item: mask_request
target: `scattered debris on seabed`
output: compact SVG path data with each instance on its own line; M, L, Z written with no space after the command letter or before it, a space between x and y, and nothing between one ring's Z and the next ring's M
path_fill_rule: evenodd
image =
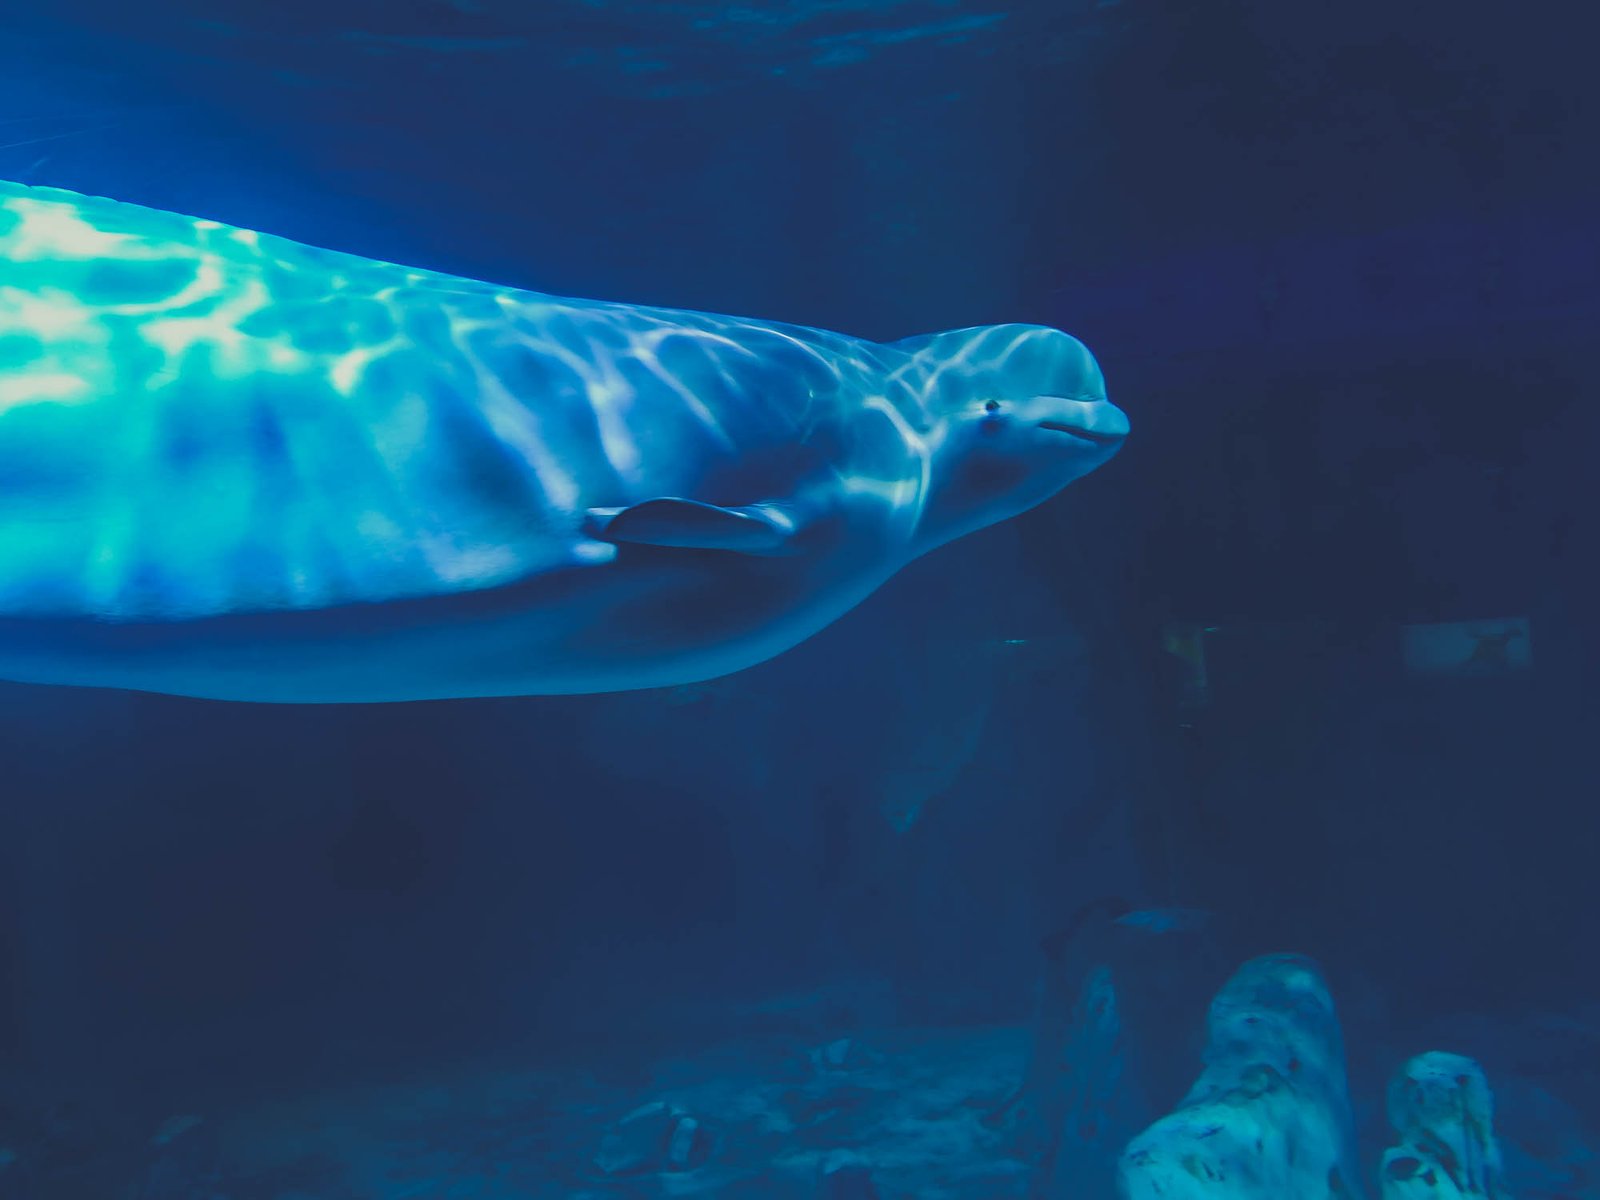
M1397 1065L1384 1096L1357 1097L1374 1118L1369 1130L1353 1116L1341 1024L1320 969L1305 957L1280 953L1246 961L1220 988L1203 1017L1193 1085L1162 1116L1151 1112L1137 1086L1113 970L1097 962L1071 981L1046 979L1036 1020L1027 1027L908 1028L857 1023L832 1035L777 1021L663 1057L645 1069L591 1062L556 1071L497 1064L420 1084L320 1095L231 1116L174 1114L154 1119L138 1140L134 1180L116 1194L132 1200L628 1200L699 1196L749 1200L1510 1200L1600 1200L1595 1131L1543 1085L1512 1075L1498 1107L1482 1065L1459 1054L1430 1050ZM0 1198L62 1195L37 1144L0 1145ZM1569 1021L1555 1032L1588 1043L1594 1031ZM1549 1020L1531 1033L1551 1037Z

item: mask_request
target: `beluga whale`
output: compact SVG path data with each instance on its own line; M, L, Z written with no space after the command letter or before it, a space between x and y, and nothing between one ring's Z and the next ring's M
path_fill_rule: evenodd
M809 327L658 307L564 298L354 256L206 220L66 191L0 182L0 679L244 701L322 703L617 691L687 684L729 674L779 655L837 620L920 554L1036 506L1116 454L1129 429L1088 349L1069 334L1041 325L997 324L881 344Z

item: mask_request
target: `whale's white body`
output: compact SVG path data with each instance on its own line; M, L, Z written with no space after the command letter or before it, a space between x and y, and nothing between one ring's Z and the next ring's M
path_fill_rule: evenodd
M592 692L670 685L726 674L778 654L835 620L920 552L1032 503L1110 456L1126 427L1081 345L1054 330L1011 325L882 346L819 330L706 314L558 298L338 254L217 224L64 192L0 183L0 678L248 700L316 702ZM1002 505L941 504L941 484L961 457L952 429L989 397L1045 392L1055 441L1073 443L1071 469Z

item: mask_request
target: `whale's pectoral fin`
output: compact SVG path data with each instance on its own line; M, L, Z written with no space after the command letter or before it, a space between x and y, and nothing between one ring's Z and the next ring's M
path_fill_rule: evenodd
M779 554L788 550L800 523L781 506L767 504L741 507L723 507L683 498L654 498L625 508L595 508L588 510L585 531L589 536L605 541L669 547L722 550L750 554Z

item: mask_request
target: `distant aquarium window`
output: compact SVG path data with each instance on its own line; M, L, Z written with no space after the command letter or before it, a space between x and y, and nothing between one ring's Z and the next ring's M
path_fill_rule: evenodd
M1416 678L1441 677L1504 676L1527 671L1532 667L1531 626L1526 618L1501 618L1463 622L1410 625L1403 628L1403 656L1407 674Z

